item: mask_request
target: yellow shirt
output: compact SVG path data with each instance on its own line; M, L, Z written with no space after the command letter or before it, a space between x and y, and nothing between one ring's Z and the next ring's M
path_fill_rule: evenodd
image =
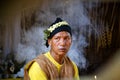
M46 75L43 70L42 70L37 62L34 62L30 69L29 70L29 76L31 80L47 80ZM54 59L50 54L50 52L45 53L47 54L43 54L57 67L58 71L60 71L60 69L62 65L61 65L56 61ZM78 73L78 69L75 63L73 62L74 67L75 71L75 77L74 75L75 80L80 80Z

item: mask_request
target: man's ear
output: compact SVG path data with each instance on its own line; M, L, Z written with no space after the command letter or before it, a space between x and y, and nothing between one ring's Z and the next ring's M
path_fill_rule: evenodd
M50 47L51 45L51 39L48 39L48 43Z

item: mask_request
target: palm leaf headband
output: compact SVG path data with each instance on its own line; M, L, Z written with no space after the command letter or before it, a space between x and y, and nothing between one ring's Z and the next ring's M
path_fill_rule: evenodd
M66 21L63 21L59 22L49 27L48 29L44 30L44 40L48 40L49 35L50 37L50 33L51 33L57 28L62 26L63 25L69 25Z

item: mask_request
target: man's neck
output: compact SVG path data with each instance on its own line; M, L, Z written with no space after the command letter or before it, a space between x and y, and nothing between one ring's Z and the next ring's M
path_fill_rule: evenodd
M65 56L58 55L58 54L51 51L50 52L51 55L55 60L56 61L60 64L64 63L63 62L63 57Z

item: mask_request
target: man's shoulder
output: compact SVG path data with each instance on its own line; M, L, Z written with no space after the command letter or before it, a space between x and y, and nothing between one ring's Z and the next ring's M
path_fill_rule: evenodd
M35 57L35 58L28 62L27 63L24 68L27 69L28 69L32 66L36 65L37 63L37 65L41 62L45 62L42 60L45 60L41 58L45 58L44 57L43 53L40 54L36 56L38 57ZM38 64L38 62L39 62L39 63Z

